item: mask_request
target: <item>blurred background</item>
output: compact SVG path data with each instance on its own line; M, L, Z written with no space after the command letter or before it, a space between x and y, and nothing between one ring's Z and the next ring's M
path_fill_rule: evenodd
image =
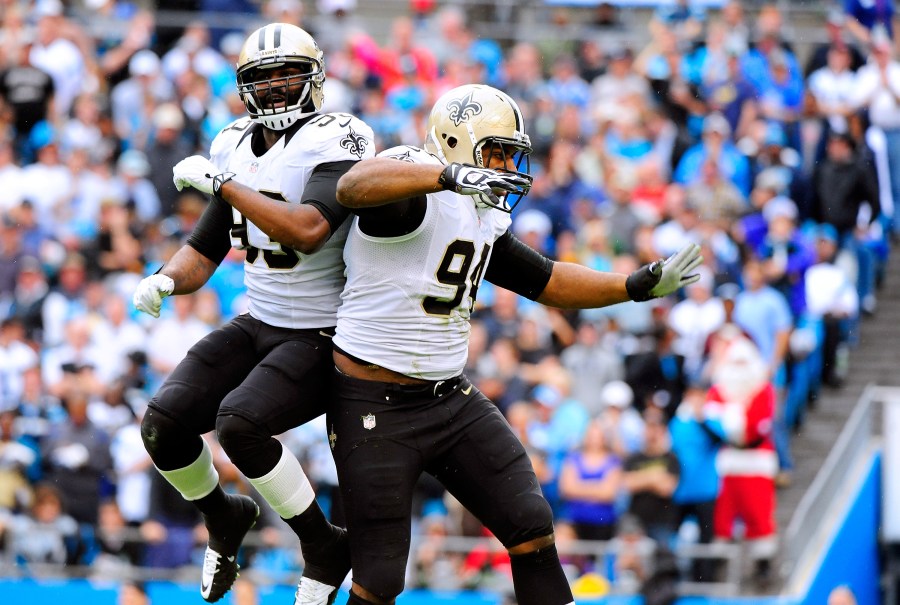
M203 291L166 300L160 319L138 314L130 303L134 287L182 245L208 202L198 192L174 190L171 168L180 158L207 151L216 132L246 112L235 87L235 62L246 34L271 21L289 22L309 30L326 54L325 111L352 112L374 128L379 150L398 144L419 145L433 100L452 87L477 81L499 87L518 100L533 144L534 188L513 214L512 231L549 257L624 274L696 241L705 255L700 281L669 299L574 313L547 308L484 283L474 316L467 374L500 408L527 447L556 515L557 543L578 602L717 603L898 603L900 456L886 435L900 425L899 396L900 270L889 254L900 230L900 75L893 0L798 1L646 0L262 0L0 0L0 594L4 603L200 603L195 587L206 539L200 517L155 472L142 446L138 425L149 398L195 340L244 310L243 252L233 249ZM506 552L439 484L425 476L419 487L404 603L515 604ZM270 513L244 543L241 579L223 603L289 603L303 564L294 535ZM323 419L280 436L305 466L322 505L336 524L342 519ZM230 490L255 495L209 434L220 475Z

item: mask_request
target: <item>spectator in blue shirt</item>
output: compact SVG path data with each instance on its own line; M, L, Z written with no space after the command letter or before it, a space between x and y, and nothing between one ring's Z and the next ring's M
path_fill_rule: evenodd
M730 140L731 127L727 119L721 113L711 113L704 120L702 142L687 150L676 168L674 176L675 182L687 185L699 180L702 175L702 166L710 156L715 159L724 176L733 182L746 198L750 194L750 173L748 159L739 152Z
M783 363L793 322L790 308L784 296L766 283L763 265L758 259L752 258L747 260L744 266L743 276L745 289L737 296L734 314L734 321L750 335L768 364L773 375L777 377Z
M610 450L603 420L595 419L588 425L581 447L567 456L562 467L559 485L560 494L563 500L566 519L572 523L580 540L609 540L614 536L617 518L616 501L622 488L622 461Z
M678 460L680 469L679 482L672 497L679 510L681 524L690 517L695 517L699 531L699 543L710 544L713 538L713 515L716 498L719 492L719 478L715 464L716 455L722 442L722 429L720 420L706 417L703 410L706 398L705 390L695 387L688 390L669 425L672 442L672 450ZM711 581L714 569L714 560L697 558L692 563L692 576L694 581Z
M791 80L799 81L802 85L802 73L795 55L792 51L789 44L784 40L781 32L783 20L780 10L773 4L768 4L761 9L756 20L757 36L752 48L742 57L741 66L746 78L750 81L759 93L763 93L771 81L772 75L772 63L783 63Z
M800 148L800 138L798 122L802 108L804 96L803 80L795 59L792 65L789 61L789 54L783 49L777 48L769 53L767 64L768 72L764 80L758 86L760 115L764 118L781 125L785 128L790 146L796 149Z
M871 43L873 30L881 27L892 40L894 32L893 24L895 9L893 0L844 0L844 12L849 17L846 24L851 33L866 46Z
M690 0L677 0L672 3L659 6L656 10L650 24L651 32L655 34L663 28L673 31L681 42L688 43L692 42L699 38L703 30L703 25L706 20L705 8L698 2Z
M800 317L805 310L805 284L804 277L806 270L815 263L815 255L812 247L797 227L798 211L796 205L790 200L784 197L777 197L767 203L763 210L763 215L768 225L768 231L765 238L757 249L757 254L762 261L768 283L780 292L788 301L795 319Z
M586 108L591 95L591 89L589 84L580 77L575 59L567 53L556 58L551 69L551 77L547 83L547 93L557 106L573 105L579 108Z
M700 93L710 110L722 113L733 130L739 137L756 113L756 92L753 86L745 77L741 70L740 63L741 49L730 47L725 49L726 55L726 71L725 75L712 71L704 74Z
M789 436L784 413L783 393L787 380L787 372L785 364L793 322L791 311L787 301L782 293L767 284L763 264L759 259L751 258L745 262L743 275L745 290L738 295L735 303L734 320L752 338L770 369L770 374L779 393L774 430L774 438L781 473L789 473L793 465L790 452Z

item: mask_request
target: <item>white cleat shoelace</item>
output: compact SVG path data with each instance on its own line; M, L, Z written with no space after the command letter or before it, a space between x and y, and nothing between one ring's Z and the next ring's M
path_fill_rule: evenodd
M212 591L216 574L220 571L220 563L222 559L222 555L211 548L207 547L204 557L201 578L201 596L208 600ZM226 557L228 562L233 563L235 557Z
M302 577L295 595L294 605L328 605L333 602L333 599L329 600L332 595L337 589L334 587L306 577Z

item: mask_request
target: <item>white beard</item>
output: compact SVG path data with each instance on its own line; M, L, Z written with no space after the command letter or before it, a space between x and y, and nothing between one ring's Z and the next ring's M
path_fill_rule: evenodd
M748 365L744 364L734 364L720 368L716 373L714 384L726 401L745 403L749 403L752 399L763 387L766 381L766 368L761 364Z
M744 339L736 341L730 345L713 376L713 383L727 401L749 403L756 394L761 390L768 380L768 371L766 366L754 345Z

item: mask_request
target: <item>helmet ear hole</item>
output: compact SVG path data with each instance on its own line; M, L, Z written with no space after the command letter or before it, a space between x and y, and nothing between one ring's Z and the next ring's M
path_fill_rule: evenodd
M447 138L447 144L450 149L454 148L457 146L458 142L457 138L451 136Z

